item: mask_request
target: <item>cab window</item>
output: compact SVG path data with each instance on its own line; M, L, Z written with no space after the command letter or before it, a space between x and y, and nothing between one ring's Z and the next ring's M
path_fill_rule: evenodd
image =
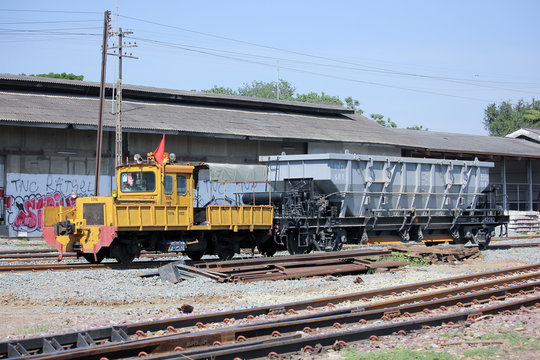
M150 171L132 171L130 172L123 172L121 175L121 191L125 193L152 192L155 190L155 173Z
M185 176L183 175L177 175L177 194L180 195L185 195L187 192L187 180Z
M164 194L165 194L169 195L173 193L173 176L169 175L165 175L164 178L163 184L163 188Z

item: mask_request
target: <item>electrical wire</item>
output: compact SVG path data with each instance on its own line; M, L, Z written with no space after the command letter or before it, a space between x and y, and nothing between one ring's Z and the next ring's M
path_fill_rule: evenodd
M57 10L46 10L26 9L0 9L0 11L11 12L23 12L44 13L56 13L77 14L103 14L103 12L82 11L77 11Z
M67 21L34 21L14 22L0 23L0 25L21 25L38 24L42 24L71 23L93 22L101 22L104 20L71 20Z
M275 67L275 65L242 59L232 56L220 55L216 53L222 53L266 59L276 61L276 60L311 65L351 70L372 72L369 70L348 66L339 66L288 59L282 59L260 55L256 55L238 52L201 47L175 43L173 43L130 36L129 38L134 40L152 43L158 45L176 48L187 51L191 51L209 55L222 57L238 61L248 62L260 65ZM482 101L487 101L482 99L466 97L416 89L400 87L374 82L362 81L358 80L358 82L374 85L392 87L405 90L422 92L439 95L456 97ZM467 85L491 89L512 91L530 94L530 91L505 88L479 84L455 81L449 81L458 84ZM344 80L350 79L336 76L303 70L299 69L280 66L280 68L287 69L293 71Z
M119 14L118 16L128 19L142 22L150 24L174 29L182 31L229 41L248 45L267 49L289 53L313 58L365 68L373 71L397 75L429 79L452 82L482 83L503 84L517 84L507 82L473 79L429 75L409 72L398 71L384 68L365 65L341 60L323 56L315 55L303 52L285 49L232 38L214 34L193 30L177 26L165 24L153 21L127 16ZM502 90L516 91L511 89L501 89Z
M392 85L381 83L342 77L305 70L288 67L280 67L280 69L286 69L291 71L313 75L340 80L343 80L351 82L366 84L391 88L410 91L435 95L479 101L483 102L487 102L490 100L449 94L432 91L422 90ZM138 41L149 42L161 46L166 46L176 48L190 52L194 52L213 56L237 61L269 67L274 67L274 65L258 61L244 59L226 55L222 55L202 50L193 49L179 45L138 38Z

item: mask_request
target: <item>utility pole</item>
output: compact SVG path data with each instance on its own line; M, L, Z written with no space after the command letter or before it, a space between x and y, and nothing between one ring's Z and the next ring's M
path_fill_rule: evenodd
M103 110L105 90L106 72L106 62L107 46L107 42L109 35L110 15L110 11L105 11L104 16L103 41L102 48L102 61L101 70L100 93L99 111L98 122L98 128L96 148L96 163L95 184L94 195L99 196L100 175L101 163L102 136L103 120Z
M122 61L123 57L138 59L130 54L123 53L123 47L137 47L136 43L131 44L131 42L127 44L123 44L123 36L126 34L132 34L132 31L122 31L122 28L119 28L117 33L118 37L118 45L108 48L115 50L112 54L107 55L117 56L119 60L119 73L116 88L116 109L115 113L116 117L115 150L115 166L119 166L122 165L122 125L121 121L122 105ZM116 53L116 49L118 49L118 53Z

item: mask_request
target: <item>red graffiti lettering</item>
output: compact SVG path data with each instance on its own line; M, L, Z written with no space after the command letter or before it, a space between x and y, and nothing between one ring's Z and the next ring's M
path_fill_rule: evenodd
M59 192L55 192L51 194L42 195L14 196L7 196L5 200L7 216L7 222L14 231L26 231L29 233L37 231L42 231L43 225L43 207L76 206L76 199L70 196L66 196Z

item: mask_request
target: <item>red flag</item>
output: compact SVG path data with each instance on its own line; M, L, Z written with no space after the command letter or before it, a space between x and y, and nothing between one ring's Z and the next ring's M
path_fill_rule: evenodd
M165 134L163 134L162 140L154 152L154 157L156 161L160 164L162 164L164 155L165 139Z

